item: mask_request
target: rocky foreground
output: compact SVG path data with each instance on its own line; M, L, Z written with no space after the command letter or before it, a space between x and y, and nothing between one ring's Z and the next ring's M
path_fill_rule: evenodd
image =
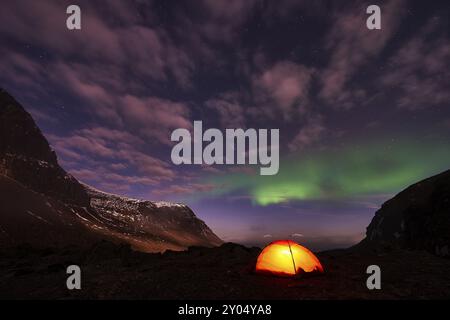
M56 251L52 249L38 250L26 246L1 252L0 269L0 298L15 299L447 299L450 295L450 260L436 256L424 251L410 251L406 250L381 253L373 252L360 253L356 250L337 250L317 254L327 272L323 275L288 279L253 274L254 264L259 253L260 248L250 248L228 243L216 248L193 247L184 252L169 251L163 254L150 254L137 252L124 245L118 246L104 241L87 250L81 251L74 247ZM69 291L66 287L66 267L72 264L80 265L82 272L82 290ZM380 265L382 275L381 279L382 289L369 291L366 286L366 267L372 264Z

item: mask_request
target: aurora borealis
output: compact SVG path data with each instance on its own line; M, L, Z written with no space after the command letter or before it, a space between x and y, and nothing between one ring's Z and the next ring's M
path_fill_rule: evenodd
M259 246L278 238L295 238L314 250L348 246L363 239L366 227L381 204L411 184L450 168L450 43L448 33L448 1L382 0L377 3L381 9L381 31L366 28L367 6L374 3L358 0L338 1L266 0L137 0L104 2L80 0L76 3L81 9L81 30L66 29L66 7L73 2L45 0L37 1L17 0L4 2L0 14L0 86L12 94L32 115L55 151L62 166L79 180L100 190L136 198L185 202L223 240ZM261 176L257 165L176 165L171 159L171 133L178 128L192 132L194 121L202 121L203 129L279 129L279 172L272 176Z
M446 170L450 159L450 149L442 148L442 144L409 143L401 142L394 144L382 140L376 143L366 143L359 147L350 147L339 150L323 150L312 154L300 155L294 155L282 162L282 171L274 177L267 178L254 175L250 177L244 177L237 175L215 180L217 184L222 185L221 192L228 192L234 189L248 189L254 203L258 205L265 205L281 203L290 201L313 200L334 200L373 195L393 194L413 183L437 173Z

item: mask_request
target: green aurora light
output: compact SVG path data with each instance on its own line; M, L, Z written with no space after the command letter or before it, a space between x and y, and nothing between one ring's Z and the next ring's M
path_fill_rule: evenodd
M443 143L398 143L394 144L390 143L379 143L365 144L360 147L348 147L335 151L328 149L307 154L299 154L283 159L280 164L280 172L274 176L251 176L240 174L227 175L208 179L212 183L218 186L216 194L224 194L240 190L246 190L251 196L254 203L263 206L295 200L332 200L345 199L360 196L397 193L409 185L450 168L450 148L443 148Z

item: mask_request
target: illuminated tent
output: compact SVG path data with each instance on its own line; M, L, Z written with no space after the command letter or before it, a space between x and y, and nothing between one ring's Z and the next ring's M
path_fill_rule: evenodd
M257 260L256 267L256 272L273 274L283 276L292 276L303 273L323 273L324 270L318 258L310 251L306 248L290 240L279 240L271 243L262 250Z

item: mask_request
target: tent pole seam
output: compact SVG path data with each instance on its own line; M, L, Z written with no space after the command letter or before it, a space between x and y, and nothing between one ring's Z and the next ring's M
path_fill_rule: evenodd
M288 240L288 244L292 260L294 269L294 273L296 276L297 272L297 271L294 258L293 255L293 254L290 243Z

